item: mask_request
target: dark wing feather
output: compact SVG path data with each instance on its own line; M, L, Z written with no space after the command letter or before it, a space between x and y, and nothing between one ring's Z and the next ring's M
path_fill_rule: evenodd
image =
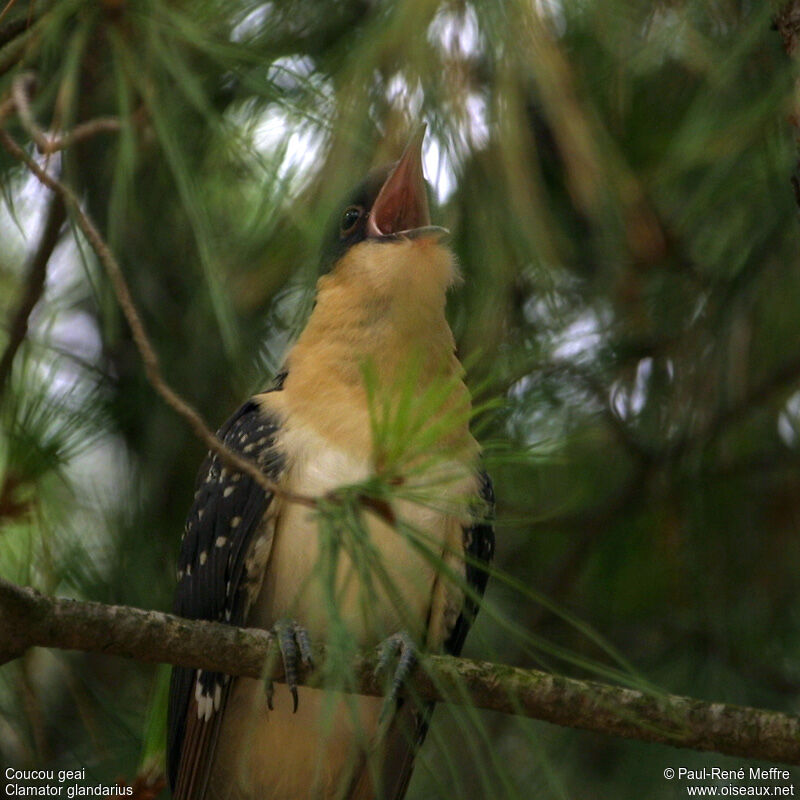
M480 474L480 481L478 509L472 524L464 527L462 540L465 557L465 581L469 592L465 594L462 611L444 643L444 649L450 655L460 655L467 635L476 617L489 577L487 569L494 555L495 539L493 521L495 500L492 481L485 471ZM389 743L385 758L390 770L383 788L385 797L394 800L402 800L406 793L413 771L414 759L427 734L434 703L405 703L398 710L397 730Z
M260 584L261 575L247 575L247 557L255 537L259 535L272 497L250 478L225 466L217 455L209 453L199 472L194 501L187 520L179 558L178 581L173 611L186 618L215 620L235 625L243 625L255 585ZM168 773L173 792L178 785L181 797L197 797L209 764L228 687L227 675L174 667L170 687L168 717ZM251 400L240 408L219 430L218 435L227 447L253 461L273 480L279 480L285 461L275 447L279 421L267 415L257 401Z
M479 499L483 507L473 524L463 528L463 544L465 556L465 580L470 593L465 596L463 609L444 644L445 651L449 654L459 656L465 640L479 610L479 605L487 584L489 575L487 569L494 555L495 539L493 520L495 503L493 484L488 474L484 471L480 475Z

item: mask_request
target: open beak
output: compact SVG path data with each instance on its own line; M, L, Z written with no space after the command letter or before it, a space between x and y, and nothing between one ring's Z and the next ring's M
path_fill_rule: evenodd
M367 237L383 240L406 238L416 238L428 235L441 235L447 233L446 229L431 225L422 161L422 145L425 133L424 123L412 137L399 160L383 185L374 203L367 222Z

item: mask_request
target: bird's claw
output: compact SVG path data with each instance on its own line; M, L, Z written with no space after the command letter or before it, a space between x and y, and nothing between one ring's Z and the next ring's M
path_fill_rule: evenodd
M382 716L393 707L398 698L400 690L418 662L418 654L416 645L409 634L405 631L401 631L390 636L378 645L378 659L375 670L376 677L386 670L393 658L397 657L397 663L393 673L391 687L386 697Z
M313 669L314 665L310 638L306 629L294 620L280 620L273 626L273 632L276 637L283 662L285 681L288 686L293 699L293 713L297 711L298 705L298 694L297 683L299 662L303 665L305 669ZM268 708L273 711L274 688L272 679L268 678L266 682L265 691Z

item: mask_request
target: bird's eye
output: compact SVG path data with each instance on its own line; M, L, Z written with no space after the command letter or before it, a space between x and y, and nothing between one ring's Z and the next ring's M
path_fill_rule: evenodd
M340 236L346 236L352 233L361 217L363 212L362 206L349 206L344 212L341 220L340 231Z

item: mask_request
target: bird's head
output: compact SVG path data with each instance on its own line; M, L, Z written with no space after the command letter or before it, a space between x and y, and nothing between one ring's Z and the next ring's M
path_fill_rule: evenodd
M446 231L431 224L421 153L424 129L412 138L396 165L373 171L340 208L335 229L331 232L325 265L329 268L318 280L314 307L306 326L287 357L285 393L296 406L305 405L310 423L349 450L355 447L370 451L374 431L354 409L367 409L372 401L380 404L419 395L427 398L428 405L419 413L431 418L452 412L458 416L458 442L466 441L469 396L461 380L462 368L455 356L455 343L445 315L446 293L456 276L455 257L441 240ZM324 410L320 412L318 399L324 395Z
M423 125L412 137L399 160L393 164L373 170L339 209L327 242L323 261L330 269L331 276L362 281L365 289L396 291L398 280L412 290L415 286L424 292L426 283L432 288L446 289L455 278L455 270L450 252L441 245L441 239L447 232L444 228L432 225L422 162L422 146L425 130Z

